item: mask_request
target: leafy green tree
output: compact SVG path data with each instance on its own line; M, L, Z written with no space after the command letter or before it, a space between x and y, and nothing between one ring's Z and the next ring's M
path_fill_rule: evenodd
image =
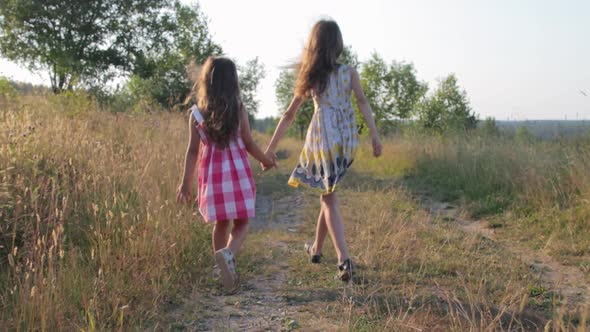
M381 127L396 120L403 119L409 119L414 113L417 104L427 91L427 85L417 79L415 69L412 63L396 62L395 61L388 65L377 53L373 53L371 57L367 62L363 64L361 74L360 72L362 86L374 112L377 125Z
M13 97L17 94L17 91L14 86L13 82L12 82L8 79L2 76L0 76L0 97L10 98Z
M370 59L362 65L362 69L360 73L361 85L374 113L375 121L378 126L386 119L387 110L391 108L391 101L387 95L385 80L388 70L386 62L376 53L373 53Z
M207 25L207 19L198 5L184 5L179 2L174 2L170 11L160 18L153 29L162 33L155 36L151 43L143 49L137 51L131 78L129 79L128 88L136 99L146 98L154 100L161 105L169 107L183 103L192 87L192 80L187 74L186 65L192 61L198 64L203 63L207 57L214 55L221 55L222 48L213 41Z
M4 113L7 109L8 102L16 96L17 92L12 82L6 78L0 75L0 114Z
M391 62L386 82L389 94L394 101L393 107L390 111L390 117L404 119L408 119L413 115L416 105L427 92L427 85L424 83L417 80L415 67L411 63L395 62Z
M149 43L154 35L165 35L153 27L162 27L158 22L165 21L168 16L165 10L170 2L163 0L90 0L86 1L66 0L25 1L20 0L5 0L0 3L0 53L7 58L25 65L30 69L48 71L54 92L60 92L72 88L77 82L91 84L97 81L103 82L121 72L132 69L135 55Z
M280 108L282 112L286 111L294 95L295 73L293 69L289 68L286 68L281 71L277 80L275 83L275 94ZM310 98L304 102L300 108L294 121L300 138L303 139L307 128L308 127L314 112L313 104Z
M259 104L259 100L256 99L256 95L260 82L265 76L265 69L263 64L259 60L257 57L247 62L244 66L238 66L240 88L242 95L242 100L248 113L250 123L253 124L254 118L258 111Z
M420 105L418 116L418 122L423 129L440 133L450 131L465 131L476 128L477 123L477 119L471 108L465 91L458 86L456 75L452 74L440 81L438 87L431 96L424 99Z

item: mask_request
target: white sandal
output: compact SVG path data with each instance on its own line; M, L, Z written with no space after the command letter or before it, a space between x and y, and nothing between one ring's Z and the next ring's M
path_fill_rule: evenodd
M215 252L215 259L220 270L221 275L220 278L223 285L227 290L233 290L237 283L236 265L234 256L232 252L229 248L224 248Z

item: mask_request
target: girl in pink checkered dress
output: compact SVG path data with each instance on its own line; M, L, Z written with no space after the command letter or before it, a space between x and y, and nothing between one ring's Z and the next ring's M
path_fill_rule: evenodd
M177 202L192 202L191 186L196 163L199 158L197 171L198 177L198 208L206 222L214 223L212 239L215 258L223 285L229 289L235 288L237 279L234 255L241 247L247 235L249 219L255 217L255 187L248 158L248 153L263 164L265 169L273 167L276 161L265 155L252 139L247 114L241 101L236 66L230 59L219 57L209 57L203 65L198 79L195 85L198 104L192 107L189 122L189 141L185 159L183 179L177 190ZM228 232L233 219L233 228Z

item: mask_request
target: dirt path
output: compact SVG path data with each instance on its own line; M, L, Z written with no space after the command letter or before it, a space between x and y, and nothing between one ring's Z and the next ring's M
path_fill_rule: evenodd
M228 294L219 288L200 292L196 290L176 309L169 313L170 321L174 321L173 328L191 331L271 331L290 330L298 327L298 323L295 318L298 308L296 303L288 303L282 291L286 282L288 266L287 260L281 259L287 256L290 250L288 244L280 240L280 236L272 236L286 232L296 232L302 221L299 210L292 206L301 206L303 199L303 194L293 190L293 194L274 200L268 195L257 195L257 217L251 221L251 237L262 236L271 254L256 263L256 271L253 276L242 281L238 290L232 294ZM238 257L238 271L248 269L249 267L241 265Z
M273 196L262 189L258 194L256 203L257 217L251 221L251 230L244 255L237 257L238 271L245 275L237 292L229 295L211 281L211 288L196 287L192 294L184 297L176 307L166 311L166 330L199 331L290 331L300 328L304 330L336 330L342 327L337 318L318 315L313 308L326 307L330 305L342 305L341 295L347 293L333 287L324 289L310 289L304 285L292 284L291 258L301 254L299 233L304 219L306 205L310 203L302 192L294 190ZM483 221L466 219L461 209L449 203L441 202L420 194L423 208L428 211L431 218L450 222L463 232L487 238L526 263L539 278L543 287L560 295L564 303L574 306L589 301L589 294L582 272L577 268L561 264L542 252L538 252L502 239ZM313 321L313 326L300 326L300 322L305 325Z
M424 198L422 201L423 207L429 211L433 217L440 218L447 221L454 221L461 230L467 233L481 236L493 241L497 244L522 260L532 271L538 275L542 284L546 289L554 291L561 296L564 304L572 306L590 302L590 293L589 288L586 284L584 275L582 271L576 267L564 265L554 259L541 251L535 251L513 242L503 240L495 234L494 229L489 227L488 221L482 220L473 220L466 218L459 208L447 202L439 202L430 198Z

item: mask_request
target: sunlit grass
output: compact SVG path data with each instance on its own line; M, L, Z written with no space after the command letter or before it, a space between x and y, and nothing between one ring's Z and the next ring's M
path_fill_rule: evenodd
M24 97L5 102L0 117L0 326L13 330L102 330L148 328L158 321L166 303L177 301L189 287L209 287L211 280L210 228L202 223L194 207L180 206L173 202L186 146L187 114L169 113L111 113L97 110L98 106L83 96L68 95L48 98ZM440 200L455 200L467 207L473 218L492 219L499 235L545 252L590 274L590 164L587 141L534 143L505 138L396 136L384 139L383 157L373 159L370 142L364 137L349 176L339 190L351 250L366 280L345 299L329 290L340 287L332 278L335 263L330 245L326 243L327 265L311 270L301 256L290 258L289 286L298 293L320 289L330 305L319 311L325 316L341 319L353 330L411 330L415 327L456 330L492 330L522 327L539 312L552 319L548 327L567 330L576 324L560 313L558 301L538 283L521 262L480 237L464 235L442 220L431 221L413 197L429 189ZM286 185L287 177L296 163L303 141L287 137L278 146L279 168L263 175L255 161L251 159L259 193L280 197L293 189ZM264 247L266 237L280 238L286 234L264 233L252 234L240 262L246 277L261 273L272 273L272 269L257 271L257 263L277 253ZM294 239L282 239L290 245L311 238L318 209L305 209L306 232ZM270 137L255 132L254 139L264 148ZM310 206L320 208L316 198L308 196Z
M130 325L139 326L150 319L153 312L185 277L198 284L204 266L210 263L208 230L199 222L191 209L180 207L173 201L186 141L186 119L180 114L131 115L97 112L90 108L79 112L61 111L55 100L33 98L20 100L1 113L0 177L1 189L0 201L2 269L0 278L3 327L50 330L85 328L92 329L114 329Z
M550 141L538 142L520 141L516 139L474 135L466 137L433 137L408 135L384 139L384 152L381 158L372 158L369 140L362 144L354 164L354 171L362 175L366 183L374 179L396 179L405 178L403 185L420 194L427 190L443 201L457 201L467 207L473 218L491 218L498 230L518 241L527 242L533 248L545 250L551 255L564 262L576 265L587 272L590 263L590 158L587 152L590 148L590 141L584 137L570 141Z

